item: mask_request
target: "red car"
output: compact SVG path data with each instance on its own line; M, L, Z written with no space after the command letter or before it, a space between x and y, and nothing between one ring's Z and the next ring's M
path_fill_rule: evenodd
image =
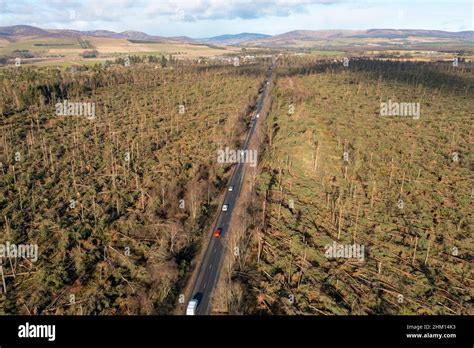
M222 228L217 228L214 233L214 237L217 238L219 238L221 234L222 230Z

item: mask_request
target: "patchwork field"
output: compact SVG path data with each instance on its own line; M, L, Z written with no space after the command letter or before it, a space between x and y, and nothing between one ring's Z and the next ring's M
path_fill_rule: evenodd
M0 55L12 56L18 56L17 51L26 51L34 57L34 61L26 58L22 60L22 64L26 65L33 64L42 66L47 65L53 65L68 66L76 64L81 64L100 63L107 59L113 59L127 54L142 55L167 56L172 55L176 58L189 59L196 59L200 57L213 57L225 54L230 54L240 52L239 48L175 42L165 42L159 43L145 42L123 39L96 37L83 37L79 38L28 38L15 42L11 42L7 40L0 40ZM99 54L97 58L82 58L82 52L96 50Z

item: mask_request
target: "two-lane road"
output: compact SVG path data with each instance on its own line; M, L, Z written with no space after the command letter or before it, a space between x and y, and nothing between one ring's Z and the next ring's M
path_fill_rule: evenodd
M243 181L246 163L237 163L228 186L233 186L233 190L229 192L227 187L223 205L228 204L228 210L224 212L221 205L219 208L219 215L216 224L213 229L213 233L219 227L221 230L221 236L217 238L212 234L211 238L200 266L198 275L194 284L192 292L192 298L199 301L196 314L201 315L205 315L210 314L214 289L217 283L223 262L228 239L227 234L229 230L229 224L232 216L233 210L239 197ZM248 145L258 124L259 118L254 116L251 120L245 141L241 150L248 150ZM268 83L264 82L263 90L259 94L257 102L255 114L260 114L263 105ZM270 81L272 76L273 66L268 71L266 81Z

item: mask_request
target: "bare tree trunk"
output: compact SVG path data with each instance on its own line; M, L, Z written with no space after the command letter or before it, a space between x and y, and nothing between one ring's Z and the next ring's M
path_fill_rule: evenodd
M357 207L356 216L354 231L353 234L353 242L355 243L356 241L357 231L359 215L360 205L360 201Z
M261 230L257 229L257 242L258 246L257 255L257 264L259 264L261 255L262 248L262 244L261 240L260 231Z
M388 188L392 187L391 186L393 174L393 169L394 165L392 164L394 164L393 157L391 159L391 167L390 172L389 183Z
M431 243L431 240L432 242L431 237L428 241L427 251L426 256L424 263L426 266L428 263L429 255L430 251Z
M400 194L404 193L403 192L403 188L405 177L405 172L404 170L402 177L402 182L400 188Z
M2 281L4 294L8 293L7 292L5 279L4 275L3 266L3 260L0 256L0 272L2 276Z
M418 237L415 237L415 242L413 254L412 261L412 265L414 266L415 259L416 257L416 253L418 241Z
M376 190L376 181L373 182L373 187L371 197L370 206L372 209L374 201L374 197Z
M338 233L337 238L339 241L341 232L342 227L343 215L344 208L344 204L343 200L340 201L342 201L340 205L339 217L338 222Z
M293 258L292 253L292 239L290 239L290 256L288 272L288 284L291 285L291 274L292 258Z

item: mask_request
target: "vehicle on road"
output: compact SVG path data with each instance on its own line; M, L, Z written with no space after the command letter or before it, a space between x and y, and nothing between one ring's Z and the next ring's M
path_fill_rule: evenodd
M217 238L219 238L220 237L222 232L222 228L217 228L214 233L214 237Z
M259 113L257 113L256 116L256 118L259 118Z
M234 188L235 187L231 185L230 187L229 185L228 191L232 192Z
M189 301L186 311L186 315L196 315L196 310L198 305L198 301L197 299L193 299Z
M224 204L222 207L222 211L225 212L228 210L228 204Z

